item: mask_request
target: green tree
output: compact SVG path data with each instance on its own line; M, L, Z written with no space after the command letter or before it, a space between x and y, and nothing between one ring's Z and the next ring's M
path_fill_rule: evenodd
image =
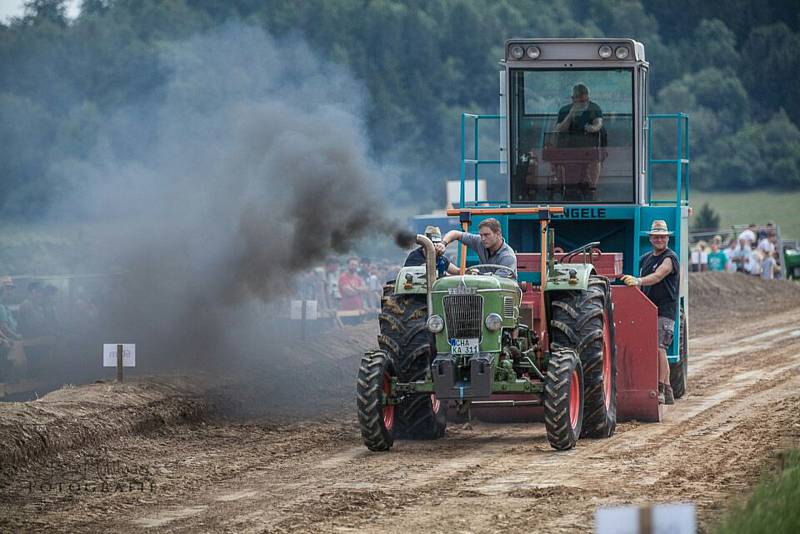
M782 107L796 123L800 121L800 107L796 106L800 99L800 85L797 80L797 76L800 71L800 33L793 32L783 21L772 25L755 27L742 48L743 64L742 71L745 83L757 105L760 117L765 118Z
M719 229L720 223L720 217L711 207L707 201L701 207L697 214L693 216L692 228L693 230L716 231Z
M67 23L66 16L66 0L27 0L24 4L24 9L25 15L23 19L24 23L36 25L44 23L54 24L58 26L65 27Z

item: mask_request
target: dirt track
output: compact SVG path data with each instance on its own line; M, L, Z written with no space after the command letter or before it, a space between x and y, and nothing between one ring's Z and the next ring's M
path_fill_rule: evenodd
M397 442L390 454L369 453L362 445L350 412L320 422L304 422L289 426L255 422L235 423L222 421L178 426L113 439L95 448L67 451L6 473L0 493L0 530L116 531L343 532L393 532L590 531L597 506L614 504L692 501L698 506L702 530L706 530L731 496L742 495L784 447L800 446L800 308L791 308L761 320L722 319L711 333L694 331L690 339L690 395L668 410L665 424L624 423L609 440L581 440L575 450L558 454L550 449L542 425L493 425L475 422L471 429L450 425L445 439L434 442Z

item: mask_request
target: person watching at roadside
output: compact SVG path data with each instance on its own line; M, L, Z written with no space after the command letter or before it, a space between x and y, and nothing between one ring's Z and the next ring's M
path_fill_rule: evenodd
M431 240L435 247L437 259L436 264L438 278L445 275L445 273L453 275L460 273L459 269L444 255L445 247L437 247L442 241L442 237L440 228L436 226L427 226L425 229L425 236ZM426 256L424 247L420 246L409 254L404 263L404 267L425 265Z
M514 251L503 238L500 222L494 218L486 218L479 223L479 234L474 234L457 230L449 231L436 246L437 253L443 253L447 245L457 239L469 248L477 253L480 264L492 264L504 266L512 270L515 277L517 273L517 259Z
M745 238L738 238L738 243L733 253L732 261L736 264L738 272L748 272L747 268L749 264L750 258L752 252Z
M353 257L348 259L347 270L342 273L338 280L338 287L341 294L341 298L339 304L339 309L346 311L363 310L363 296L367 291L367 287L363 279L359 276L358 271L360 263L358 258Z
M9 297L14 289L13 279L9 276L5 276L0 279L0 334L9 340L14 341L21 339L21 335L18 332L17 322L6 304Z
M753 245L757 240L757 236L756 233L759 227L754 223L748 224L748 228L741 232L738 237L739 241L744 240L748 248L752 249Z
M710 245L711 251L708 255L708 270L711 271L723 272L726 270L727 260L727 256L719 247L718 243L715 239Z
M639 286L642 291L658 308L658 364L659 402L663 404L674 404L674 396L670 383L670 370L667 358L667 351L673 340L679 290L679 258L668 246L669 238L671 234L665 220L654 220L648 236L653 250L640 258L640 277L625 274L620 278L627 286Z

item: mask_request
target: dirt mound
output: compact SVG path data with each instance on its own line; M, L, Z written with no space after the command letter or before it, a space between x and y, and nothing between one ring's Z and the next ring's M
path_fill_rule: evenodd
M76 387L67 387L50 393L32 402L6 403L0 404L0 465L5 467L27 461L38 456L103 441L112 436L132 433L173 423L199 419L210 410L211 404L205 396L205 391L197 379L175 378L148 378L121 384L111 383L98 383Z
M361 354L376 345L377 321L366 321L360 325L318 334L269 348L270 359L252 359L238 363L233 369L210 376L196 372L187 377L139 377L122 384L104 383L64 387L32 402L0 403L0 465L7 466L23 463L42 455L101 442L111 437L143 431L174 423L198 420L213 412L228 416L259 417L275 420L294 420L300 417L324 417L326 413L338 411L353 399L356 371Z
M709 325L720 320L753 319L755 314L762 318L765 314L781 312L800 305L800 284L787 280L766 280L740 273L705 272L701 273L689 273L689 303L690 317L693 324Z

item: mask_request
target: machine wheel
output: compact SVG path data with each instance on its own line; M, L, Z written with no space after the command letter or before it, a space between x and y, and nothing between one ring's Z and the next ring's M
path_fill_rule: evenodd
M579 356L582 364L586 388L583 430L582 437L597 438L609 438L616 429L617 398L616 373L616 354L613 309L608 281L598 276L590 276L587 290L565 292L555 295L551 302L551 322L552 348L568 347L574 349Z
M364 443L371 451L387 451L392 447L394 440L394 433L396 425L396 406L384 404L384 400L390 392L390 379L396 376L393 361L382 351L376 351L365 354L361 361L357 381L357 402L358 420Z
M676 399L683 397L688 389L688 351L686 325L686 321L683 309L681 307L680 324L680 343L679 341L681 361L674 364L670 364L670 383L673 390L673 394Z
M397 367L399 379L403 382L423 381L430 367L434 350L431 335L426 326L428 316L427 303L425 295L394 295L394 284L390 282L384 288L381 312L379 316L380 330L378 341L380 348L388 354ZM444 436L446 425L447 403L441 402L433 395L415 395L406 398L398 406L396 435L401 438L418 439L436 439Z
M584 387L582 366L579 358L573 349L563 348L552 351L549 361L548 369L545 379L545 391L544 414L548 440L553 449L566 450L573 448L580 436L583 422L584 404Z

